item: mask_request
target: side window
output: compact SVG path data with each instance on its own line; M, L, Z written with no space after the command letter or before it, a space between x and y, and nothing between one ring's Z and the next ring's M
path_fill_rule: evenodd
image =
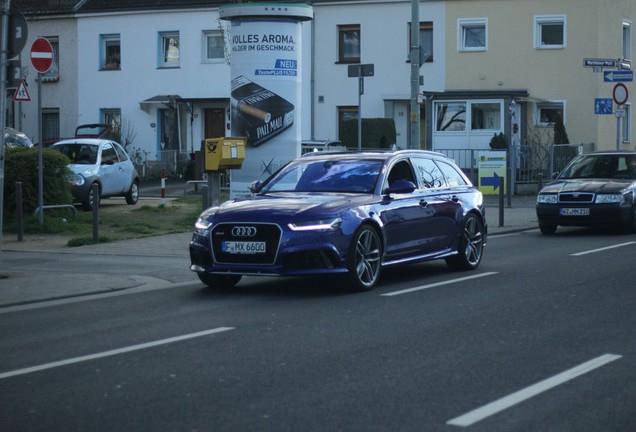
M415 184L417 184L413 175L413 172L410 165L407 161L400 161L393 166L388 176L388 185L390 186L395 182L401 180L413 182Z
M114 147L115 149L120 162L122 162L128 160L128 158L126 154L123 149L119 145L115 144Z
M421 158L414 158L412 161L416 174L418 182L418 187L421 189L440 187L444 185L444 178L439 168L431 159Z
M468 184L464 176L452 166L444 162L436 162L442 172L444 176L446 181L446 185L452 187L463 186Z
M102 157L101 162L102 164L111 163L116 163L118 162L117 155L113 147L110 143L106 144L105 144L102 150Z

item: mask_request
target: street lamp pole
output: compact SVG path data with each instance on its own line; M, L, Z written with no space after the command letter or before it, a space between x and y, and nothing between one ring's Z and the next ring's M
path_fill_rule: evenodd
M410 118L410 139L409 148L420 148L420 107L418 98L419 88L420 49L419 2L419 0L411 0L412 4L411 23L411 42L410 51L411 73Z

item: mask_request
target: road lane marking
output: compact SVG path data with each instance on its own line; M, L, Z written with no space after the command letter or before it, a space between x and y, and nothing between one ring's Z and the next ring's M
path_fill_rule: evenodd
M426 285L411 288L402 290L385 293L380 296L394 296L398 295L427 289L450 284L457 283L492 275L499 273L497 272L486 272L480 274L444 281Z
M615 245L597 249L571 254L571 256L580 256L584 255L603 251L635 244L636 244L636 242L625 242L627 243L623 243Z
M155 341L131 346L89 355L53 362L8 372L0 373L0 379L3 379L16 376L40 371L68 365L107 357L149 348L209 335L226 331L233 330L233 327L220 327L217 328L170 338Z
M605 354L566 371L507 396L448 421L447 424L456 426L467 427L488 417L500 412L539 394L555 387L586 373L590 372L611 362L620 359L622 355Z

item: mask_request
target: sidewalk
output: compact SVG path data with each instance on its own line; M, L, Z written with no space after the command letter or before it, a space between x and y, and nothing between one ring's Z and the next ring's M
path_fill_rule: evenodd
M32 236L21 242L14 238L3 237L3 244L0 253L0 310L8 310L8 306L22 305L41 301L110 292L126 289L151 289L172 286L176 284L199 284L196 274L189 272L189 257L188 246L192 232L186 232L68 248L62 241L57 247L43 250L43 240ZM109 256L130 256L132 260L136 256L158 256L173 257L185 271L171 277L171 281L140 275L147 272L140 268L139 275L125 275L100 274L98 268L91 274L74 274L62 271L51 273L43 273L39 268L39 261L50 255L51 260L75 260L89 256L103 256L103 262L107 264ZM490 236L536 229L538 225L535 210L536 196L512 196L510 206L504 196L503 214L499 210L499 196L485 196L485 204ZM164 190L165 197L181 197L184 193L184 182L174 182ZM150 200L154 194L161 194L161 185L151 185L142 190L142 196Z

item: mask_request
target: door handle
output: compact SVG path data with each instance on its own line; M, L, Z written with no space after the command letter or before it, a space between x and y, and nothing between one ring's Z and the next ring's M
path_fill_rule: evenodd
M459 197L455 195L451 198L451 202L452 201L456 203L459 202Z
M426 207L428 204L429 203L425 200L423 199L419 201L419 205L422 207Z

